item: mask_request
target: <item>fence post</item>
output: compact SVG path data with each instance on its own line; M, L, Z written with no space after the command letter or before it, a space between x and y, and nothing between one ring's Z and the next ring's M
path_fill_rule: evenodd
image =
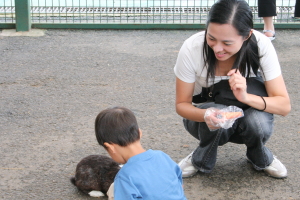
M30 0L15 0L15 6L16 24L16 31L29 31L31 28L30 9Z

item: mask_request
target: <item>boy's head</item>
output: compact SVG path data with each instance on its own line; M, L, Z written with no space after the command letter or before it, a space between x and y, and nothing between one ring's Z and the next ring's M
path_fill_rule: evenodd
M136 118L132 111L124 107L111 107L113 108L108 108L100 112L96 118L95 123L95 132L98 143L105 148L107 147L103 143L116 144L123 147L135 142L139 140L140 136L139 129Z

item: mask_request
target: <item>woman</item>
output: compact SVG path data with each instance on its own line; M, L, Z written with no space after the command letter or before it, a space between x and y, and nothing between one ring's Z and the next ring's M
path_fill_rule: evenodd
M211 172L215 165L218 146L231 142L243 144L247 146L246 156L256 170L263 170L269 175L276 178L283 178L287 176L287 171L285 167L272 153L265 145L273 130L273 113L284 116L289 113L291 108L288 94L285 85L276 53L271 41L260 32L253 30L252 13L246 1L236 0L220 0L212 6L209 14L205 31L197 33L186 40L180 50L174 70L176 77L176 112L184 118L184 125L188 132L201 142L196 150L181 161L179 165L183 173L183 177L190 177L199 171L207 173ZM230 92L237 102L245 105L243 109L244 117L237 119L229 130L215 126L219 119L214 115L205 116L206 112L212 109L221 109L227 107L221 103L209 102L193 105L193 96L205 91L204 89L212 89L221 80L227 82ZM247 92L247 80L251 77L260 77L260 73L263 79L263 86L268 94L264 97Z

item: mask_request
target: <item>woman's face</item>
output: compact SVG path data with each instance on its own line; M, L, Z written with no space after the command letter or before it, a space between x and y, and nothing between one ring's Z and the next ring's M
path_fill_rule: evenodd
M231 59L235 59L234 56L240 49L245 39L242 36L238 35L238 31L232 26L233 25L227 24L209 23L209 24L207 28L207 34L206 36L207 44L211 47L215 54L216 59L220 61L225 61L231 58Z

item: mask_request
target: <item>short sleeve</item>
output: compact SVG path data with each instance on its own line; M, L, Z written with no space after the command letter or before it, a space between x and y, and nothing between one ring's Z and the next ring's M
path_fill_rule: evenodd
M276 78L281 75L281 70L277 54L275 49L271 41L261 33L257 31L254 31L256 38L257 36L258 47L260 58L260 62L261 68L263 73L262 74L266 82L267 81L268 81Z
M188 83L192 83L195 82L195 73L194 68L195 64L193 59L191 50L188 48L187 41L185 41L180 50L178 55L177 60L175 65L174 70L176 77L180 79L180 80Z

